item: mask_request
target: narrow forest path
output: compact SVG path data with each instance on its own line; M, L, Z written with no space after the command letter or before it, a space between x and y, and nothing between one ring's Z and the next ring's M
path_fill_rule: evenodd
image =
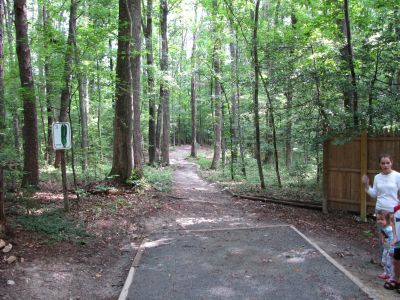
M207 182L198 176L197 171L198 166L194 163L187 160L188 155L190 152L190 146L182 146L171 152L171 164L175 169L173 174L174 182L172 191L167 197L169 200L169 204L162 214L146 220L146 228L147 232L163 230L206 228L220 228L249 227L257 225L256 214L252 214L247 212L243 206L233 204L231 195L220 190L212 183Z
M186 159L190 151L190 146L181 146L171 153L171 164L175 168L173 189L167 196L165 207L158 214L146 219L145 226L147 235L136 256L130 273L121 294L121 299L284 299L370 299L364 291L374 294L372 290L353 277L359 284L358 286L334 266L336 262L330 258L332 263L318 250L316 244L310 243L292 227L273 217L261 220L257 212L248 207L249 202L235 199L212 184L200 178L196 172L197 166Z

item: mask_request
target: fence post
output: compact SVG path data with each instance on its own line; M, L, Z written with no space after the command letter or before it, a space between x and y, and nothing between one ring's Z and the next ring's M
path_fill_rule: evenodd
M359 180L360 188L360 215L361 221L365 222L366 220L367 205L366 204L366 194L364 188L364 186L361 181L361 178L364 174L368 176L367 171L368 173L368 164L367 155L368 147L367 143L368 143L367 131L363 130L361 133L360 140L360 182Z

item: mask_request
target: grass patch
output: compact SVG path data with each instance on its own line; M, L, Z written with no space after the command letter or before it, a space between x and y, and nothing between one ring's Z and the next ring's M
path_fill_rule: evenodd
M195 161L200 167L202 170L206 170L210 168L212 161L212 160L206 158L204 155L200 154L199 154L197 158L191 158L191 160Z
M291 199L308 200L320 202L322 198L322 189L321 184L316 182L316 172L311 165L295 163L289 171L281 163L280 168L280 173L282 188L279 188L274 164L267 164L263 166L265 184L267 188L264 192L260 190L260 182L256 160L247 156L245 163L246 167L246 178L241 173L239 164L234 171L234 180L232 180L229 159L224 167L221 164L218 170L210 170L211 160L206 158L200 154L197 159L189 158L200 166L200 173L202 177L217 183L222 187L226 187L237 193L266 193L271 196L280 197Z
M170 167L160 167L156 168L154 167L146 166L144 169L144 177L146 182L156 189L162 192L169 192L171 191L173 179L172 178L172 168Z
M43 242L46 244L52 244L61 241L69 241L78 244L86 244L86 239L89 235L86 231L84 225L76 220L70 215L66 214L63 209L58 208L47 211L40 214L27 215L18 217L17 221L25 230L44 234L45 238Z

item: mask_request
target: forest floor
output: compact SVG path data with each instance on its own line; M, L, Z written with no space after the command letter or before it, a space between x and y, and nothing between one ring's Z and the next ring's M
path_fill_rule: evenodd
M223 227L246 223L256 226L262 226L270 224L292 224L318 245L382 299L398 299L398 294L384 289L382 281L376 277L382 270L378 263L378 253L373 222L363 223L350 214L336 212L326 215L318 211L281 205L234 198L212 183L202 179L196 174L197 166L186 159L190 152L189 146L182 146L171 152L171 162L174 166L174 184L171 193L152 191L134 193L124 189L115 193L88 195L80 200L79 206L73 204L72 213L77 219L86 224L89 235L83 244L81 239L75 243L67 242L43 242L45 236L28 231L19 225L15 225L7 241L14 246L9 254L2 254L5 258L11 254L18 258L17 262L8 264L4 261L0 262L0 299L117 299L121 290L138 247L146 236L160 230L191 227L203 228L218 223ZM62 195L59 187L52 184L45 184L39 193L35 193L35 201L62 208ZM16 224L17 214L11 207L12 202L7 202L7 210L10 222ZM217 205L214 201L221 198L225 205Z

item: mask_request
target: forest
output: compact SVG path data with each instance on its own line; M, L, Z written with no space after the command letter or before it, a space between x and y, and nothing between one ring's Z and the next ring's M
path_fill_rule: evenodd
M371 134L397 130L400 124L400 3L395 0L320 0L316 1L304 0L156 0L75 0L65 1L31 0L0 0L0 231L4 231L6 220L5 201L18 191L39 190L47 179L62 174L65 210L69 210L68 190L79 195L79 183L106 179L135 186L150 172L170 166L170 150L179 145L191 144L190 156L204 161L198 154L198 146L209 146L213 154L206 167L233 181L245 181L260 189L283 188L297 184L304 188L321 190L323 150L323 143L332 136L344 141L366 130ZM73 149L53 151L53 122L70 122Z

